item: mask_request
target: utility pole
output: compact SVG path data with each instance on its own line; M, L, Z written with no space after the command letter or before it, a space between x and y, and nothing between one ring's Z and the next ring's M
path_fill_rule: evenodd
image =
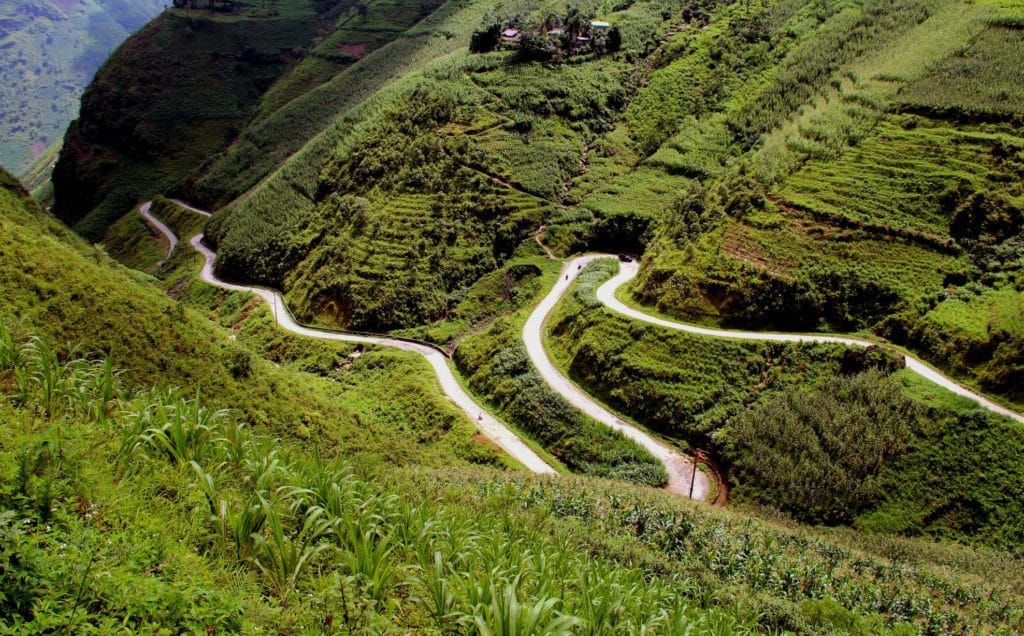
M694 486L698 463L705 462L707 457L705 451L698 449L694 449L692 460L692 467L691 480L689 492L689 498L693 499Z

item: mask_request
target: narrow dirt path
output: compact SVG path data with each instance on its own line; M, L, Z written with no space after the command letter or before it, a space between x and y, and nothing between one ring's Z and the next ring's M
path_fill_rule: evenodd
M643 447L665 465L669 476L668 491L687 497L691 494L691 477L695 476L692 486L693 499L705 500L710 492L710 483L705 473L695 470L692 460L673 448L625 421L603 406L574 384L551 361L543 344L544 325L550 313L568 290L581 270L593 260L611 257L599 254L579 257L571 260L564 266L554 287L530 315L522 331L522 337L531 361L547 384L577 408L601 423L622 433Z
M547 227L546 225L542 225L538 230L534 232L532 236L536 242L544 252L549 260L557 261L559 260L555 253L543 241L541 237Z
M423 344L377 336L349 334L315 329L299 324L293 317L284 300L278 292L268 289L228 283L217 278L214 273L215 253L203 244L203 234L196 234L190 241L191 246L205 258L200 274L200 280L223 289L252 293L260 297L270 306L277 324L287 331L307 337L390 347L416 353L424 357L432 367L446 396L472 420L480 432L533 472L540 474L556 474L553 468L501 422L473 400L458 382L444 355L438 350ZM171 230L152 215L148 203L139 207L139 213L159 231L164 234L173 245L177 245L177 238ZM206 212L187 207L197 213L209 216Z
M618 274L597 289L597 299L610 309L627 317L667 328L710 337L765 341L790 342L830 343L862 348L879 344L850 337L829 335L791 334L714 329L669 320L648 314L625 304L616 295L616 291L635 277L639 268L637 262L621 263ZM906 368L945 389L975 402L980 406L992 412L1024 424L1024 416L997 404L977 393L960 385L914 356L903 353L906 360Z

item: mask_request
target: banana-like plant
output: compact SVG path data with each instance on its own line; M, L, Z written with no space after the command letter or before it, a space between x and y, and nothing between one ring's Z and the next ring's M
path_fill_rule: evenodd
M129 427L136 438L129 450L130 454L142 453L148 457L152 453L165 458L173 464L185 465L194 460L200 462L212 451L212 433L228 415L227 410L211 410L201 404L198 394L193 401L177 396L172 392L154 394L156 398L129 418Z
M280 597L286 597L295 587L301 575L314 559L320 554L332 546L322 541L323 537L329 533L330 526L323 509L318 507L311 508L302 519L302 525L297 534L291 536L287 531L280 514L269 502L264 502L262 508L266 517L266 535L258 533L252 535L255 546L252 562L264 574L269 588Z
M233 467L241 467L250 456L252 442L248 436L244 434L245 423L235 422L225 423L215 441L223 454L225 460Z
M626 612L625 601L638 591L636 586L625 588L613 577L604 577L602 573L582 568L580 575L579 587L580 593L575 609L575 614L582 620L583 626L579 634L589 636L597 636L601 634L614 633L622 621Z
M491 603L477 607L474 612L473 622L480 636L559 636L572 634L574 628L580 627L582 623L579 618L561 613L559 609L562 603L559 598L541 598L535 601L524 603L519 600L519 576L501 589L491 589Z
M18 342L13 332L9 329L4 321L0 319L0 381L7 375L13 375L14 370L22 366Z
M459 599L448 581L457 577L450 567L446 565L439 551L435 551L431 566L425 569L421 569L421 573L412 580L421 589L423 593L414 597L426 610L434 621L439 630L448 633L462 614L458 611Z
M392 563L391 555L394 549L392 533L384 534L378 529L361 529L360 524L352 523L341 526L345 532L339 536L341 564L349 574L359 577L365 584L368 595L375 600L383 600L387 594L397 583L401 575L401 570Z
M83 358L73 357L66 362L61 362L59 354L51 347L47 341L38 337L33 337L21 347L20 357L23 362L22 367L15 371L22 400L26 403L33 402L48 417L54 417L61 409L62 403L69 393L68 389L76 375L80 374L87 365Z

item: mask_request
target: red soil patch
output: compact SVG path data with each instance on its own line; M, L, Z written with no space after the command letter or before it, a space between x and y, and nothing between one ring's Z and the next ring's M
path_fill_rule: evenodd
M733 224L727 229L721 248L722 252L731 257L749 264L761 269L767 270L777 275L783 274L784 264L775 262L763 254L746 235L745 228L738 224Z
M30 148L33 158L38 157L46 151L47 147L42 141L36 140L31 143Z
M362 57L368 48L368 44L358 44L348 43L346 44L341 44L337 45L336 49L343 54L350 55L358 58Z

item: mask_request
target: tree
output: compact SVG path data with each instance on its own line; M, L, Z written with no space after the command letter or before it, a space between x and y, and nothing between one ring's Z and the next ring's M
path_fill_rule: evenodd
M622 41L622 37L619 29L616 25L608 31L606 42L606 48L609 53L615 53L621 49Z
M525 62L536 61L546 61L550 59L553 53L552 46L548 39L531 31L523 31L517 54L517 60Z
M482 53L492 51L496 48L500 40L501 26L499 23L494 23L482 29L474 31L471 37L469 48L470 52L475 53Z
M579 35L585 33L589 24L586 18L575 5L568 5L564 22L565 32L574 38Z

